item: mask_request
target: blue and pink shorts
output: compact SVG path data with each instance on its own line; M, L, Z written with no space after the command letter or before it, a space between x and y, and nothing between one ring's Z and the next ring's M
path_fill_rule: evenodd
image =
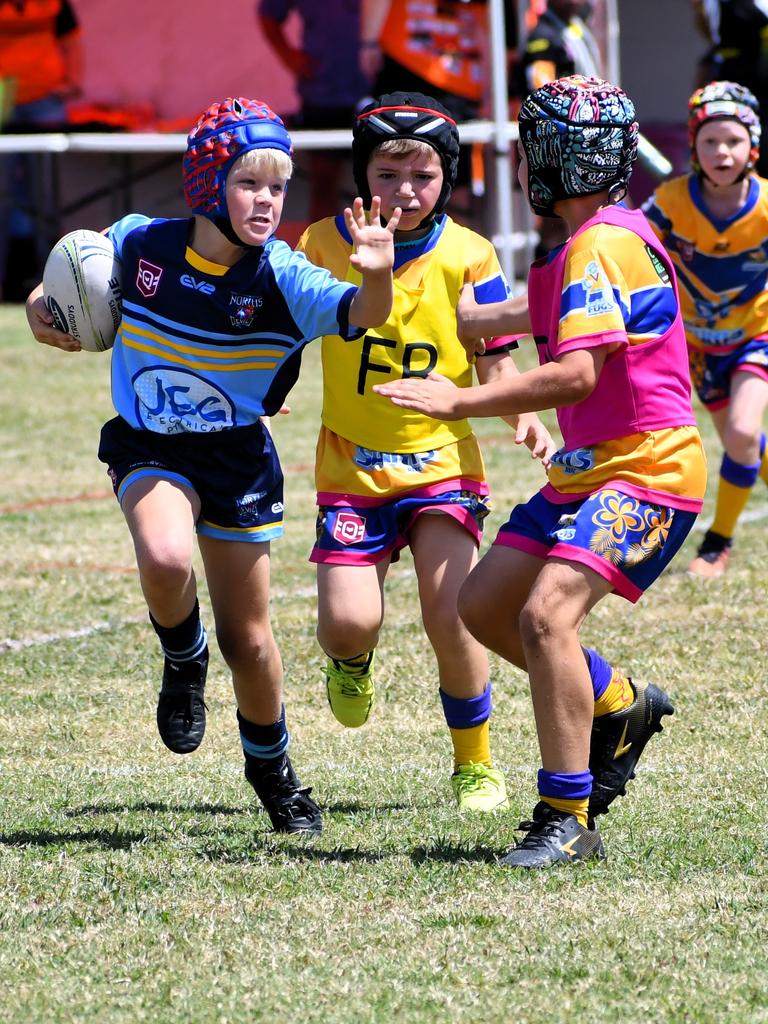
M689 361L692 383L702 404L711 412L729 405L732 378L735 373L749 373L759 376L768 383L768 337L749 341L730 352L722 355L716 355L700 350L689 348Z
M554 503L538 493L526 503L515 507L506 523L501 527L494 543L520 550L542 559L553 557L585 565L610 582L615 592L634 603L668 566L693 526L698 513L645 502L614 489L602 489L584 498L565 503Z
M387 558L393 562L398 561L400 551L410 543L410 531L418 515L440 513L452 517L472 535L478 545L482 534L483 522L490 510L488 498L468 490L456 489L434 494L404 494L388 502L375 505L348 505L320 506L317 519L317 539L310 556L310 562L351 565L374 565Z

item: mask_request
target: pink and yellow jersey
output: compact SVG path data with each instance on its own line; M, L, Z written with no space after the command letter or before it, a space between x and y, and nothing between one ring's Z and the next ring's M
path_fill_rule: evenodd
M599 211L561 248L533 264L529 277L529 300L531 321L541 363L553 361L571 351L608 346L609 350L594 391L581 402L556 410L565 445L553 458L544 495L550 500L563 503L609 486L644 501L695 511L700 509L706 485L705 460L692 409L686 343L674 276L669 260L642 213L614 206Z
M395 243L394 306L387 322L351 345L337 335L322 338L323 392L322 430L318 446L316 481L320 503L332 504L331 495L343 493L380 503L401 492L423 489L427 494L447 485L465 487L487 494L482 456L468 420L445 422L402 408L372 391L374 384L436 370L459 386L470 386L474 372L458 339L455 310L462 286L471 282L478 303L502 301L510 292L491 243L442 214L429 235L413 242ZM361 275L348 262L353 248L342 217L322 219L308 228L297 246L314 263L338 275L339 280L359 284ZM507 349L510 338L499 339L499 344Z
M685 175L663 183L642 207L654 230L670 254L678 279L682 312L689 346L715 355L724 355L744 343L768 336L768 180L751 175L746 202L736 214L727 220L719 220L706 208L697 175Z

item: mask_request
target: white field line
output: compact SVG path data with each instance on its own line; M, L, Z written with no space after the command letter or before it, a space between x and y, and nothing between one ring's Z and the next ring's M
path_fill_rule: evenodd
M127 625L139 624L145 621L144 616L115 622L102 622L78 629L65 631L55 634L45 634L19 639L0 639L0 654L21 650L26 648L94 635L96 633L119 629ZM272 591L272 597L278 599L294 598L299 599L307 599L316 596L315 586L290 592L277 590ZM768 517L768 504L745 512L739 517L739 522L756 522ZM699 532L705 532L708 524L698 521L694 529ZM399 571L398 576L413 575L413 570Z

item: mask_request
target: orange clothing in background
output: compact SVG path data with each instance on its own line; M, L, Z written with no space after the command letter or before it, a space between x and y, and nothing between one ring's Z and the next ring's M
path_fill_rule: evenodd
M436 88L476 102L482 98L484 74L482 66L483 40L487 33L487 8L485 3L461 2L455 0L427 3L422 0L392 0L379 40L382 52L396 62L427 81Z
M67 84L67 77L60 40L77 32L78 28L71 11L61 0L24 0L20 2L0 0L0 76L16 79L16 104L31 103L49 95Z

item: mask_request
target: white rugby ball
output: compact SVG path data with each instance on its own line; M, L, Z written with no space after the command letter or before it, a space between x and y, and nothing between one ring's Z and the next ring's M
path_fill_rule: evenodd
M46 305L53 317L55 327L77 339L84 350L98 352L107 350L113 346L122 313L121 264L113 244L109 238L95 231L79 229L67 234L58 241L49 254L43 273L43 289Z

